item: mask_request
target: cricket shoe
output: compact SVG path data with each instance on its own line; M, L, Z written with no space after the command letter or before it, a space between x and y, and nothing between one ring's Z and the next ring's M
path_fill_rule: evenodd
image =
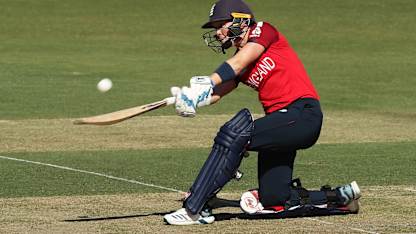
M209 216L203 216L199 214L194 215L188 212L185 208L181 208L175 212L168 214L164 216L164 220L167 224L174 225L187 225L206 224L210 224L214 222L215 221L215 217L209 214Z
M254 215L257 214L269 214L278 213L284 211L284 207L282 206L275 206L264 208L260 201L259 202L258 190L250 190L242 194L240 201L240 207L245 213Z
M349 184L338 187L336 189L342 197L343 201L342 200L343 205L348 205L361 197L361 192L359 187L356 181L354 181Z

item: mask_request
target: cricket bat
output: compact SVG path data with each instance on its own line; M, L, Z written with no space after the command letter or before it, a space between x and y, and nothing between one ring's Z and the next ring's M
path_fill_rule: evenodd
M175 97L169 97L159 101L143 105L134 107L113 112L89 117L86 117L74 120L73 124L80 125L80 124L103 125L109 125L117 123L131 118L153 110L173 104L175 101Z

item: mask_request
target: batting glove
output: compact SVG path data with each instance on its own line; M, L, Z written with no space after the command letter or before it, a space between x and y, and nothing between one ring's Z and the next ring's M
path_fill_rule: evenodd
M181 89L177 87L172 87L171 92L174 97L176 97L175 106L176 111L178 115L185 117L194 117L196 114L196 108L199 107L209 105L211 102L211 96L213 92L213 85L211 79L207 76L193 76L190 81L190 87L182 87Z

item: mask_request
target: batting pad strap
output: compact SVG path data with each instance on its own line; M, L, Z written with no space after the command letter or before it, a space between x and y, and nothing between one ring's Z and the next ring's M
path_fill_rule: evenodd
M299 196L300 200L300 205L312 204L309 195L309 191L303 187L302 186L302 185L299 178L295 178L297 179L293 179L291 183L291 188L294 190L296 190Z
M226 62L225 62L219 66L216 70L215 73L216 73L220 76L223 83L224 83L227 81L234 79L236 76L235 72L231 66Z
M246 146L250 139L253 126L253 121L250 113L247 109L243 109L222 127L215 138L211 152L200 171L190 190L190 196L185 200L184 205L192 214L198 214L203 208L206 202L222 189L223 186L233 178L241 163Z

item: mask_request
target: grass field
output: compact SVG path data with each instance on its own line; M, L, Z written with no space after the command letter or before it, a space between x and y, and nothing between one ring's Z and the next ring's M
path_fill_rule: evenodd
M279 231L289 233L416 233L416 94L416 32L414 28L416 2L409 0L348 0L246 1L252 6L258 20L269 21L285 34L302 59L321 97L325 114L324 127L318 144L309 150L299 152L295 173L309 189L325 184L339 185L356 179L362 189L361 212L357 215L267 220L248 220L240 217L240 209L224 208L216 211L217 223L200 227L171 227L163 224L162 215L180 207L181 191L187 190L207 156L213 137L220 126L242 107L247 107L259 117L262 113L255 92L245 87L240 87L218 104L201 110L195 119L184 119L175 115L173 108L165 108L119 124L107 127L74 126L71 121L77 117L93 115L159 100L169 95L170 85L186 85L192 75L211 73L226 56L213 54L202 42L200 24L206 20L212 2L197 0L166 1L101 0L75 1L40 0L0 0L0 233L148 233L157 231L163 233L270 233ZM256 157L254 153L244 161L241 169L245 174L240 182L233 181L225 187L220 196L237 199L243 191L256 186ZM103 77L110 77L115 85L110 92L102 94L94 86ZM87 222L68 222L82 217L103 218Z

